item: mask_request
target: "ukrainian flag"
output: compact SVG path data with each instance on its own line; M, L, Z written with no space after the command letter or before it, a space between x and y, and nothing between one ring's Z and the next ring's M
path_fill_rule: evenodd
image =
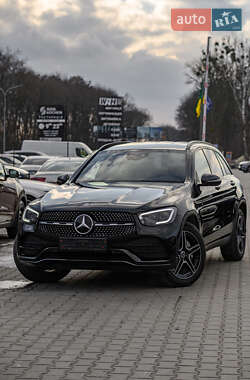
M199 118L201 113L201 108L203 101L204 103L203 89L203 87L200 92L200 95L197 103L196 106L195 113L196 111L196 117Z
M204 104L204 100L203 89L201 89L200 94L200 96L197 102L195 111L196 113L197 118L199 118L200 117L202 104ZM211 110L212 106L212 102L210 97L208 95L207 97L207 112L209 112Z

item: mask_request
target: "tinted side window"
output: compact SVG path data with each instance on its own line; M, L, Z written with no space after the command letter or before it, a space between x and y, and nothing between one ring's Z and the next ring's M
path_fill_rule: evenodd
M211 171L206 158L202 150L199 150L195 152L195 174L196 178L198 181L198 183L201 183L201 178L203 174L211 174Z
M89 154L84 150L86 149L81 148L77 148L75 149L76 153L76 156L83 157L85 157Z
M225 174L226 175L230 175L232 174L231 171L228 166L224 159L216 152L216 156L220 163Z
M208 160L209 164L211 168L212 174L214 174L220 177L223 176L223 172L219 163L217 159L213 150L209 149L204 149L204 152Z

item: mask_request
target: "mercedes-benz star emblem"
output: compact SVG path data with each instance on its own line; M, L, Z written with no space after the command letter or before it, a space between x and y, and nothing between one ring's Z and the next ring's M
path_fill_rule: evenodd
M85 214L82 214L77 217L74 222L74 227L76 231L80 234L84 235L90 233L92 229L94 224L92 218L89 216Z

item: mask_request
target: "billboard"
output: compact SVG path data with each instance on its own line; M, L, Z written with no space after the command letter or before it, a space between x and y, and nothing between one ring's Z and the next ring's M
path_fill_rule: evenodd
M41 105L37 113L37 118L36 122L39 130L39 136L40 140L53 140L60 141L63 139L66 120L65 112L64 110L64 106L60 105Z
M100 97L98 101L98 125L94 126L93 133L94 139L99 143L104 143L111 142L116 140L120 140L123 136L122 124L123 120L123 97Z
M122 126L123 116L123 98L119 97L100 97L98 103L98 125L106 127L104 126L120 127Z
M99 125L93 127L93 136L94 140L100 143L106 143L122 139L123 135L121 127L117 126L108 126L110 125L103 126Z

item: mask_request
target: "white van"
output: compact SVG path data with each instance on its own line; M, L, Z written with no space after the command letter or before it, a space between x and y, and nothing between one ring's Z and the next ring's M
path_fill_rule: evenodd
M28 140L27 140L24 140L22 144L21 150L26 151L39 151L51 156L76 157L84 157L87 155L92 153L92 151L86 144L81 142L53 141Z

